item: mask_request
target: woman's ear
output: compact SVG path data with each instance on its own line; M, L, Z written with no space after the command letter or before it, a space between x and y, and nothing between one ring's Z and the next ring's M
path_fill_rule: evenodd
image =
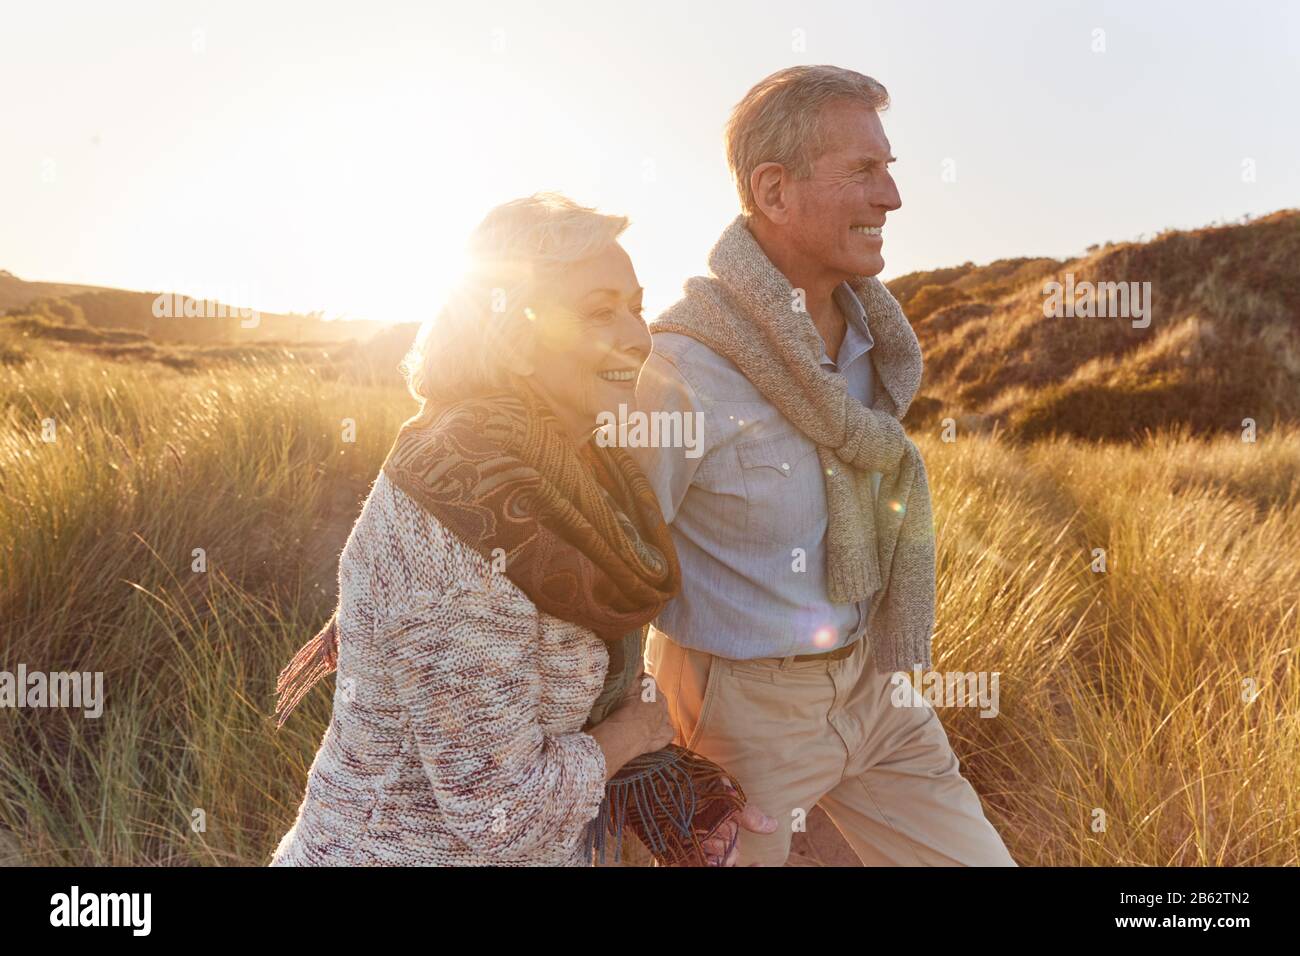
M536 329L531 310L525 309L524 314L507 323L502 323L496 326L491 347L501 352L503 367L514 375L525 377L533 376L535 369L534 356L536 344Z

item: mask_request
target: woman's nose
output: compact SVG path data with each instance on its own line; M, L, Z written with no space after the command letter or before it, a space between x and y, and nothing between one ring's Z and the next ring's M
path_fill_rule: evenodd
M618 347L624 352L630 355L635 355L638 361L644 361L651 349L652 343L651 335L643 319L630 310L625 310L619 329Z

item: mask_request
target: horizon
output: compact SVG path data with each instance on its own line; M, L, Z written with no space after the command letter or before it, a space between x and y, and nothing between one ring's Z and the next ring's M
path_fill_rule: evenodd
M1016 256L1006 256L986 261L967 260L943 264L896 275L888 275L888 269L881 273L881 280L886 283L916 275L970 264L976 269L981 269L1009 259L1053 258L1065 263L1086 257L1093 248L1152 241L1169 232L1183 232L1245 225L1279 213L1300 212L1300 205L1262 212L1258 214L1248 213L1230 220L1221 220L1184 228L1168 228L1123 239L1098 241L1073 254L1050 256L1029 252ZM275 315L300 318L317 318L325 322L349 322L372 323L384 326L413 323L419 320L387 321L362 315L333 315L291 310L285 311L260 307L259 303L211 299L205 300L198 296L188 296L185 289L136 289L119 286L96 286L75 280L36 278L16 275L10 270L0 267L0 277L7 276L23 283L78 286L143 294L169 295L214 302L232 311L239 309L250 309L262 315Z

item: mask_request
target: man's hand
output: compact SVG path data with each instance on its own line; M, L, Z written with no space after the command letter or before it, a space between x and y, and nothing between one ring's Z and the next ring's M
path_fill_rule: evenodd
M685 865L731 867L736 865L739 854L739 832L741 828L751 832L766 834L774 832L778 822L751 804L746 804L742 811L729 819L709 839L700 843L704 853L703 863L697 859ZM735 791L729 780L724 780L726 787Z
M705 856L701 859L697 857L679 865L686 866L735 866L739 855L738 842L740 828L756 833L768 834L776 831L777 821L750 804L746 804L740 813L733 815L708 839L700 843ZM643 671L625 689L620 706L639 700L647 673ZM734 792L734 786L725 777L722 784ZM657 700L658 687L655 691Z

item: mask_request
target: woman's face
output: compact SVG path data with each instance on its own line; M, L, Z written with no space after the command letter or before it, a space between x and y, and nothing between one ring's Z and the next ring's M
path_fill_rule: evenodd
M531 384L576 440L585 441L595 429L600 412L618 414L619 403L633 405L637 377L651 349L651 337L642 315L642 291L628 254L615 242L604 253L568 266L543 292L532 307L533 345Z

